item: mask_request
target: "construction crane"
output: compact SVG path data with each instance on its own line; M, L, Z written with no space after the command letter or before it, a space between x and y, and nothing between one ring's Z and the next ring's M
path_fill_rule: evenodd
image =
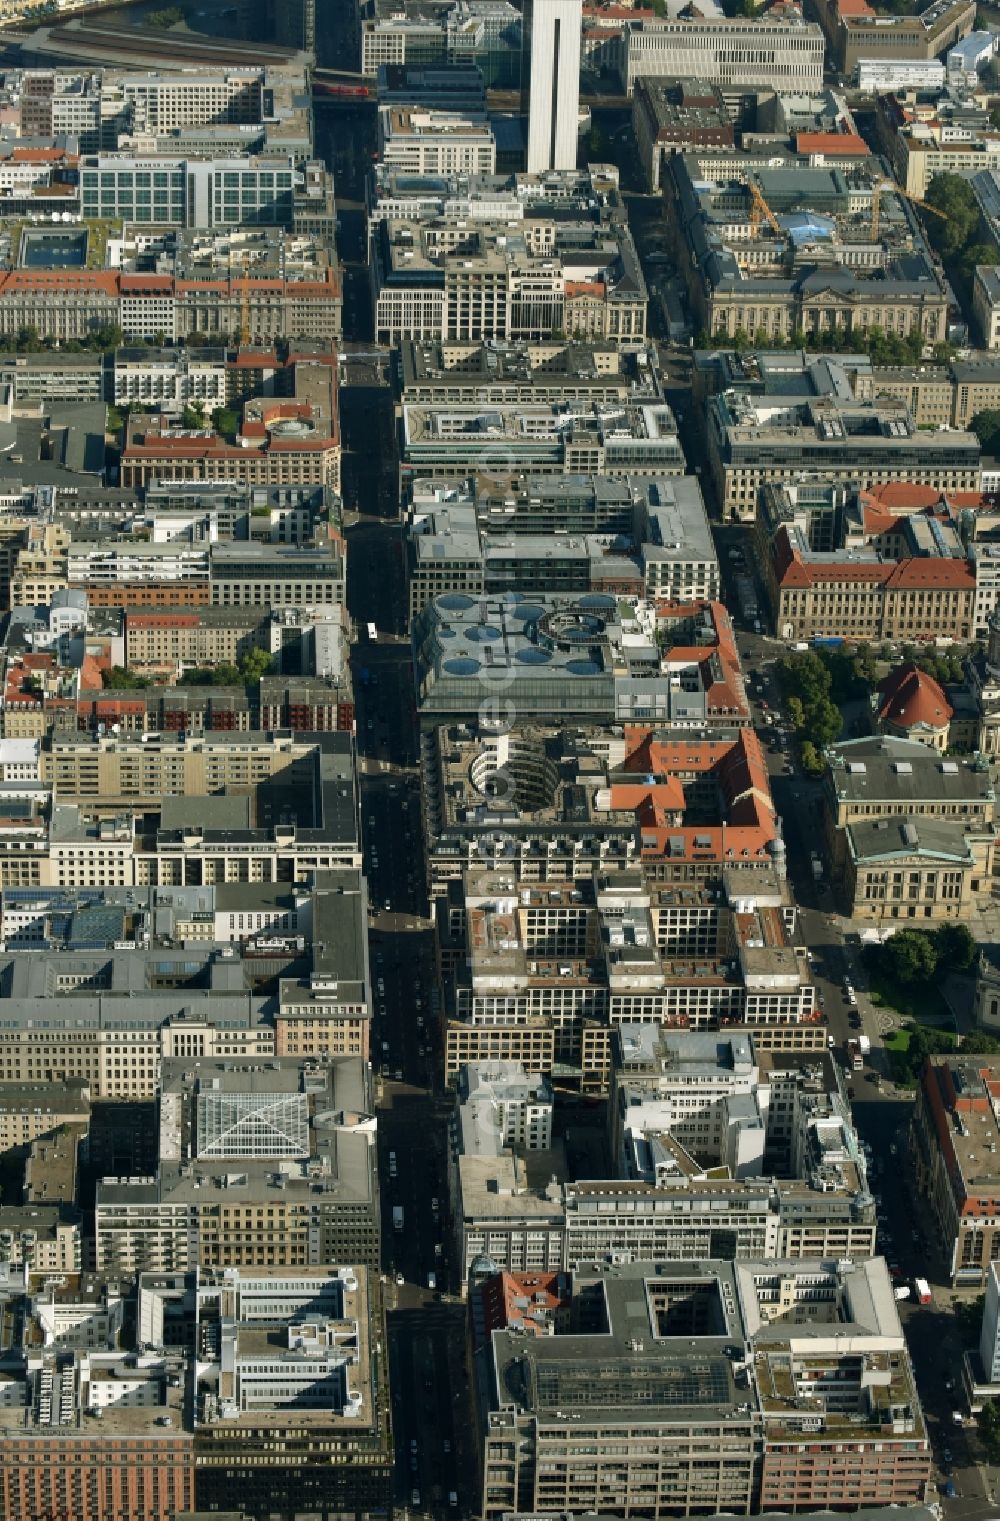
M892 182L887 180L875 186L872 197L871 238L873 242L877 240L880 224L881 197L883 192L888 191L896 194L922 210L947 221L948 215L928 202L910 194Z
M774 232L779 237L783 236L783 230L776 216L769 206L758 185L751 179L749 186L751 200L750 217L750 224L755 237L759 232L760 223L762 219L766 220Z

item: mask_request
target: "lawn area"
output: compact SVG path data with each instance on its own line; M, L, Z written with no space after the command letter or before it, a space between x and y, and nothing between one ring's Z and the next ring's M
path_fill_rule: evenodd
M907 987L885 981L875 973L869 971L870 998L873 1005L890 1008L918 1022L936 1024L941 1018L950 1018L950 1011L939 991L932 985L923 983Z
M916 1078L912 1070L909 1055L911 1032L907 1030L896 1030L885 1036L883 1044L889 1058L892 1080L901 1088L912 1088L916 1086Z
M883 1045L889 1056L893 1081L901 1088L915 1088L918 1074L914 1071L914 1057L917 1053L911 1053L914 1032L910 1027L889 1032L884 1038ZM934 1030L934 1049L953 1049L957 1039L950 1031ZM922 1065L926 1051L925 1037L921 1036L920 1045L922 1049L916 1061L917 1069Z

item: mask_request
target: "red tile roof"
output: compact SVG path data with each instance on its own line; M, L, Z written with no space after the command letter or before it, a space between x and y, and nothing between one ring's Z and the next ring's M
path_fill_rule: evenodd
M485 1331L501 1330L514 1325L524 1335L547 1335L552 1314L566 1303L565 1282L558 1274L547 1272L516 1274L500 1271L483 1282L480 1293Z
M859 135L849 132L804 132L796 135L796 151L800 153L822 153L845 156L868 156L870 152L868 146Z
M939 683L912 663L906 663L890 673L879 689L883 699L879 712L879 718L897 728L910 728L921 726L937 729L944 728L950 722L954 711Z
M895 481L873 486L862 493L862 498L877 503L887 510L899 507L904 507L913 510L935 506L941 499L940 489L931 486L903 481Z
M630 724L625 731L626 754L623 773L643 773L634 783L621 774L610 782L611 809L634 810L641 829L643 857L654 858L731 861L765 856L778 832L764 753L754 729L741 727L736 738L689 738ZM718 785L722 801L722 817L716 825L691 825L672 821L683 807L685 775L693 773L711 773ZM680 841L681 853L678 857L674 841Z

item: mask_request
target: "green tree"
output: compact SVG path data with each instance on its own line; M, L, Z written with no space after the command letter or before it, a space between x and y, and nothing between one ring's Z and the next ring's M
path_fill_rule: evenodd
M973 282L976 268L980 266L993 266L997 261L996 249L992 245L980 242L975 242L965 247L959 257L958 266L961 277L971 286Z
M974 1030L962 1038L961 1047L963 1053L976 1054L995 1054L1000 1051L1000 1042L996 1038L981 1030Z
M239 671L244 683L254 683L263 677L272 673L274 666L274 661L270 653L259 647L254 647L241 657L239 664Z
M217 432L230 442L235 442L239 425L239 418L236 412L228 408L216 408L212 414L212 423Z
M928 188L925 198L928 204L936 208L943 215L927 217L928 234L931 242L945 260L953 258L971 243L979 223L979 209L970 184L959 175L946 172L935 176Z
M806 740L801 743L800 750L800 757L803 770L808 776L815 777L822 776L826 769L823 757L812 741Z
M212 668L212 684L219 686L235 686L243 684L240 670L235 665L224 662Z
M855 683L855 692L871 690L878 683L878 669L874 651L871 645L866 644L860 647L855 653L852 663L853 674Z
M797 734L804 731L806 722L805 709L801 699L796 696L790 696L786 704L786 715L792 728Z
M843 717L840 708L828 698L810 707L808 719L809 730L815 744L821 748L831 745L839 736L843 725Z
M203 404L199 400L188 404L184 407L181 418L182 424L185 429L196 430L202 429L206 426L206 422Z
M120 432L124 425L125 421L125 414L115 406L109 405L107 408L106 423L106 431L114 433Z
M985 409L976 413L971 420L970 427L979 439L983 451L988 455L993 455L1000 446L1000 409Z
M92 350L109 351L121 346L123 339L123 329L117 324L104 324L92 329L84 341L85 348Z
M978 950L977 943L966 925L958 922L948 922L939 926L934 935L935 948L939 970L960 973L968 972L976 961Z
M102 670L102 681L104 689L113 690L142 689L151 685L149 679L139 675L127 667L119 666L114 666L109 669Z
M15 338L15 347L18 352L38 352L42 346L37 326L27 325L18 329Z
M900 930L880 947L880 960L883 973L889 979L905 985L932 982L937 968L937 950L931 936L916 930Z

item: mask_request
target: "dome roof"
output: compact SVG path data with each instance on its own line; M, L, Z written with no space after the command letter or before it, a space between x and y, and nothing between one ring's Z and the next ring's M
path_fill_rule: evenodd
M941 730L948 725L954 712L943 689L937 681L912 663L907 663L890 673L880 688L882 702L879 711L880 719L898 729L922 727Z

